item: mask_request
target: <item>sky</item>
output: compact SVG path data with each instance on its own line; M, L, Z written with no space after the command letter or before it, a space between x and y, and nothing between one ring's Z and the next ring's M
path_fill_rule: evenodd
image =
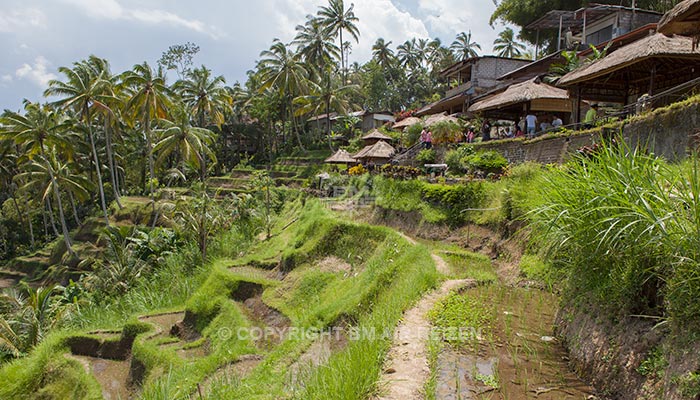
M59 78L58 67L67 66L92 54L109 60L113 72L121 72L145 61L154 64L171 44L196 43L201 49L194 59L195 65L205 65L219 75L223 75L229 85L246 80L246 72L254 67L261 51L268 48L276 37L288 44L296 34L295 27L305 22L307 15L316 13L318 7L327 4L327 0L90 0L0 0L0 109L19 110L23 99L43 101L42 94L49 80ZM490 54L494 40L503 25L490 26L488 20L495 7L493 0L353 0L355 14L359 18L360 42L353 45L350 61L363 63L371 59L371 45L380 37L392 42L393 47L411 38L439 38L448 46L458 33L471 30L474 40L482 46L482 54ZM175 73L171 72L168 78L175 79Z

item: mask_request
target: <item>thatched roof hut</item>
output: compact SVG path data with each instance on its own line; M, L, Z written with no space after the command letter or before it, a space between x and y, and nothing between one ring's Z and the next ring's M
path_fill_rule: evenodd
M378 130L374 129L371 131L366 135L362 137L363 142L364 140L366 146L372 145L378 142L379 141L390 141L393 139L392 138L382 133Z
M357 159L353 158L351 154L345 150L339 149L336 153L324 160L325 163L334 164L357 164Z
M516 118L529 110L535 111L556 112L571 112L571 102L567 91L544 83L539 78L535 78L530 80L510 86L505 90L476 103L469 108L469 112L475 112L486 113L490 112L498 114L492 116L497 117L507 114L511 114Z
M367 146L354 155L353 157L363 163L386 164L396 152L395 148L386 142L384 141L378 141L373 145Z
M662 90L677 86L700 76L700 51L693 48L691 39L683 36L674 36L670 37L657 33L620 48L603 58L572 71L559 80L558 86L569 87L577 98L591 100L626 104L634 102L636 98L645 93L652 95Z
M696 37L700 36L700 0L684 0L678 4L662 18L658 27L658 31L666 35L682 35Z
M397 130L402 130L413 125L420 123L421 121L419 118L415 117L408 117L398 122L393 125L392 129Z
M422 123L426 127L430 127L436 124L444 122L450 122L458 124L461 122L458 118L450 116L444 113L437 114L431 115Z

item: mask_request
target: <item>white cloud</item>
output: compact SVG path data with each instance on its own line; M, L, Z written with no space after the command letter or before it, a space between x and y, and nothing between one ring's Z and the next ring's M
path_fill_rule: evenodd
M62 0L65 2L71 4L85 12L88 16L98 19L127 20L140 22L153 25L166 24L191 30L200 33L205 34L215 39L219 38L223 36L221 31L217 27L209 26L198 20L194 19L187 19L168 11L156 9L129 9L122 7L120 3L116 0Z
M5 82L12 82L13 78L12 75L8 74L7 74L0 76L0 81Z
M37 56L33 64L26 63L19 67L15 72L15 76L20 79L27 79L41 87L45 87L48 83L49 80L56 79L56 75L48 71L49 61L42 56ZM4 81L7 75L2 77Z
M41 10L34 8L25 8L27 9L9 10L0 10L0 32L16 32L28 28L26 27L42 28L46 25L47 21L46 15Z
M393 41L393 47L413 37L424 38L429 36L428 31L424 23L407 12L399 10L391 0L353 0L355 14L359 20L357 24L360 34L360 40L358 44L344 34L344 40L351 41L353 50L349 60L363 62L371 58L371 47L378 38L383 38L387 41ZM305 23L307 15L316 13L321 5L326 5L327 1L317 0L284 0L271 2L267 7L278 29L275 35L285 42L291 41L296 34L295 27ZM346 7L351 3L346 0ZM266 29L270 27L266 25Z

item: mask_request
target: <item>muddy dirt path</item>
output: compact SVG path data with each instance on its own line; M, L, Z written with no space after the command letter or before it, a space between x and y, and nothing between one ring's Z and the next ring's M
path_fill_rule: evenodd
M430 373L427 346L431 325L426 316L427 312L432 309L437 301L450 293L450 291L476 286L476 281L469 279L444 281L439 288L426 295L412 308L406 311L401 322L394 333L394 342L388 354L383 375L380 384L383 393L378 399L387 400L423 399L422 391ZM440 256L432 254L437 270L444 274L450 273L448 265ZM404 236L409 242L416 243L413 239Z

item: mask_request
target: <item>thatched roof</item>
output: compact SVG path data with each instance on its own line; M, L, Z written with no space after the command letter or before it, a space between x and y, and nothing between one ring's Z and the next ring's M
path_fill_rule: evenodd
M403 129L421 122L420 118L414 117L408 117L398 122L393 125L392 129L399 130Z
M691 39L683 36L674 36L670 37L657 33L618 49L602 59L586 65L575 70L562 77L558 82L558 86L570 86L582 82L592 80L652 58L700 60L700 51L694 50Z
M380 158L387 159L391 158L397 151L391 145L383 141L379 141L372 146L367 146L354 155L354 159Z
M336 153L331 156L324 161L325 163L344 164L352 164L358 161L354 158L353 158L351 154L345 150L339 149Z
M362 137L362 140L384 140L388 141L392 140L392 138L382 133L378 130L374 129L371 131L366 135Z
M458 118L446 115L445 113L430 115L423 123L424 127L429 127L442 122L450 122L459 124L461 122Z
M658 28L659 32L667 35L671 35L675 34L679 35L696 36L700 33L700 0L684 0L678 4L661 19Z
M477 112L498 109L510 106L516 104L529 102L535 100L569 100L569 96L567 91L541 82L539 79L535 78L530 80L510 86L504 91L493 95L483 100L472 105L469 109L470 112Z

